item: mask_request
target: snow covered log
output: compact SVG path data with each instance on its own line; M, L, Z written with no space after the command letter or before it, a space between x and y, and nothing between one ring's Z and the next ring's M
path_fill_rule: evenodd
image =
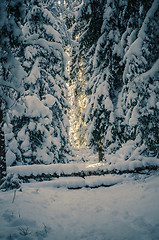
M157 170L159 167L159 162L156 158L156 162L153 158L153 162L151 163L145 160L146 161L142 162L136 160L131 162L126 162L122 164L120 163L112 164L104 163L88 164L90 163L68 164L54 164L46 165L40 164L28 165L9 167L7 169L7 173L10 174L15 174L21 179L25 181L27 181L30 179L34 179L42 181L43 180L50 180L54 178L65 177L80 177L84 178L88 176L98 176L108 174L120 174L118 175L125 173L147 173L147 171L152 170Z

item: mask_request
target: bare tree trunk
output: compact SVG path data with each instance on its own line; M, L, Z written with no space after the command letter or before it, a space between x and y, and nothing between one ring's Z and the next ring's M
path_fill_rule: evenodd
M6 176L6 162L5 147L5 139L3 129L2 130L3 124L3 112L1 108L2 108L2 102L0 98L0 184L2 179L2 178Z
M104 154L102 141L101 141L99 142L98 143L98 160L100 163L103 159Z
M103 159L103 153L99 148L98 153L98 160L100 163Z

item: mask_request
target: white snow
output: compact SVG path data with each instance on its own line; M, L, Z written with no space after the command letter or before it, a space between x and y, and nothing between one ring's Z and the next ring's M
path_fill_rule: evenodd
M11 166L16 159L16 155L9 149L6 154L6 164L7 166Z
M53 96L54 95L48 94L46 95L45 96L45 100L43 100L43 101L46 106L51 107L55 104L56 101L57 103L57 99Z
M159 59L157 59L157 61L153 64L152 68L148 70L148 71L141 74L140 77L142 80L143 81L147 79L149 77L153 78L155 75L159 73Z
M48 36L53 36L55 41L56 42L60 42L61 43L60 35L53 27L49 25L43 24L44 30L45 28L46 34L50 35Z
M34 64L30 74L26 80L27 80L27 83L30 83L35 84L38 78L39 79L41 76L40 70L38 64L39 66L39 58L37 58Z
M0 239L27 240L90 240L155 240L159 239L159 193L158 189L159 177L158 173L147 178L143 176L126 176L123 182L109 188L103 187L93 189L87 188L83 188L79 190L72 190L65 188L68 186L73 187L77 185L84 185L83 179L76 178L56 181L44 182L34 182L22 185L22 191L16 191L0 192L0 205L1 209L0 214L1 225L0 232ZM96 181L100 181L100 177L98 180L94 178L87 181L91 184Z
M136 29L132 31L130 35L130 36L127 37L128 41L128 46L129 46L136 40L137 30L138 29Z
M151 20L151 19L155 14L158 10L159 5L159 1L158 0L154 0L154 2L153 2L151 7L147 13L146 17L145 18L141 28L138 35L140 37L144 40L145 38L145 32L148 31L148 24Z
M108 96L104 102L105 107L107 110L108 111L112 111L113 110L113 106L112 102Z
M113 10L110 6L107 6L108 4L106 6L108 7L105 7L104 14L103 15L103 19L106 19L107 17L108 21L109 21L113 13Z
M6 168L8 173L13 173L23 177L26 176L36 176L44 174L48 174L62 176L63 174L66 175L70 175L74 174L79 173L82 171L86 174L86 176L89 171L94 171L98 172L105 171L105 173L108 169L110 171L114 170L116 171L131 170L135 170L136 168L140 168L150 166L159 166L159 162L157 158L153 157L145 157L140 155L141 149L135 147L135 142L131 141L130 141L123 145L122 151L120 148L116 153L116 154L109 155L105 154L105 156L106 162L102 162L96 164L97 160L96 158L96 162L75 163L63 164L52 164L46 165L42 164L26 165L10 167Z
M26 103L28 108L27 109L27 116L30 117L39 117L41 116L43 118L48 117L50 120L51 122L52 118L52 117L50 113L49 108L43 105L40 101L36 95L32 96L29 96L29 95L25 97Z
M132 58L132 55L139 56L139 58L142 54L141 49L143 43L143 39L139 37L131 44L131 45L127 52L126 53L124 57L124 59L128 59Z

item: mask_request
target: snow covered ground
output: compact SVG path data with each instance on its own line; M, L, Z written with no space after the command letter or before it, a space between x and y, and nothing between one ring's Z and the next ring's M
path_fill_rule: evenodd
M98 182L103 181L111 183L116 183L116 185L109 187L92 188L86 187L76 190L68 189L69 186L79 186L82 182L81 178L61 178L56 180L60 184L55 184L55 180L48 182L34 182L22 184L22 191L16 191L0 192L0 239L5 240L11 239L14 240L63 240L159 240L159 172L155 172L153 176L137 175L125 175L119 176L111 175L103 177L95 176L86 178L85 182L90 185L95 186Z

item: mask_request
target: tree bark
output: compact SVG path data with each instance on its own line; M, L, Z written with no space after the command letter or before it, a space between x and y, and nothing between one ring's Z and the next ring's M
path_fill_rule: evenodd
M103 159L103 153L99 148L98 153L98 160L100 163Z
M100 163L103 159L104 154L102 141L101 141L99 142L98 143L98 160Z
M3 129L2 130L3 124L3 118L2 103L1 98L0 100L0 184L2 179L2 178L6 176L6 161L5 146L5 139Z

